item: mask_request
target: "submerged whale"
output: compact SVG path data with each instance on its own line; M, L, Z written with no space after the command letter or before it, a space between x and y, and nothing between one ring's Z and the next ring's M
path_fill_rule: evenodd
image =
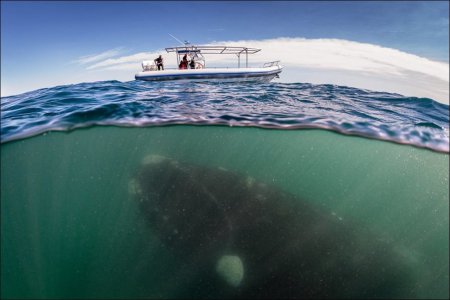
M146 157L130 183L130 190L139 204L140 210L154 233L168 249L183 261L181 268L193 271L189 276L192 283L192 289L187 297L241 298L378 298L413 297L416 283L409 262L397 251L392 243L375 235L354 222L346 222L338 217L273 186L222 168L214 168L184 163L163 156L151 155Z

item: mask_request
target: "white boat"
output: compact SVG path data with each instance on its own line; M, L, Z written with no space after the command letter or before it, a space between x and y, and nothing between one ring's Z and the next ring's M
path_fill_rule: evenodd
M248 55L261 51L261 49L242 47L214 46L203 46L187 45L183 46L166 48L167 53L175 53L177 58L177 66L181 61L181 57L186 55L189 61L193 59L195 64L190 69L188 65L186 69L173 68L158 70L153 61L145 61L141 64L143 70L135 75L135 80L156 81L178 80L199 81L216 81L225 82L248 81L257 81L268 82L277 77L282 70L282 66L276 61L269 62L260 67L248 67ZM236 55L238 59L238 67L206 67L205 55L210 54L222 55L231 54ZM241 56L245 56L245 67L241 67Z

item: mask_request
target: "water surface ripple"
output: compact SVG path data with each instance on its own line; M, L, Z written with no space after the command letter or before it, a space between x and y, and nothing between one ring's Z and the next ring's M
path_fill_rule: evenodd
M290 129L313 128L331 130L342 133L412 145L441 152L449 152L449 107L427 98L406 97L401 95L326 84L318 85L303 83L233 84L207 83L159 82L155 83L135 81L126 82L112 81L85 83L41 89L18 95L1 98L1 143L31 136L53 130L68 130L96 125L135 126L151 126L181 124L225 125L230 126L252 126L279 129Z

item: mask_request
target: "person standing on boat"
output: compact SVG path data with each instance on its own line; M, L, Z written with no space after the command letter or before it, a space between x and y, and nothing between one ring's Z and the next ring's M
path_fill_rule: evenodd
M187 67L189 63L189 61L187 59L187 55L186 53L183 57L183 62L182 60L183 65L183 69L187 69Z
M194 58L193 56L189 64L189 65L191 69L195 69L195 63Z
M162 55L158 55L160 56L154 60L155 63L158 69L159 71L161 67L162 70L164 70L163 61Z
M187 69L188 65L188 62L187 55L186 53L183 57L182 61L180 63L180 69Z

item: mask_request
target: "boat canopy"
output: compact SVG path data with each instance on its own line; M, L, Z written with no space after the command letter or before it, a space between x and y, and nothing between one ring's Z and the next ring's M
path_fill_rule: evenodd
M245 54L246 58L246 67L248 67L248 54L253 54L261 51L261 49L244 47L220 46L204 46L188 45L184 45L186 46L170 47L165 49L167 53L171 53L175 52L177 55L177 63L179 63L179 55L186 54L191 55L197 57L203 57L203 54L232 54L237 55L238 59L238 65L240 68L240 58L241 54Z
M181 53L186 53L195 52L205 54L234 54L239 55L244 53L247 54L253 54L261 51L261 49L253 48L242 47L220 46L202 46L186 45L188 46L170 47L165 49L168 53L172 52Z

